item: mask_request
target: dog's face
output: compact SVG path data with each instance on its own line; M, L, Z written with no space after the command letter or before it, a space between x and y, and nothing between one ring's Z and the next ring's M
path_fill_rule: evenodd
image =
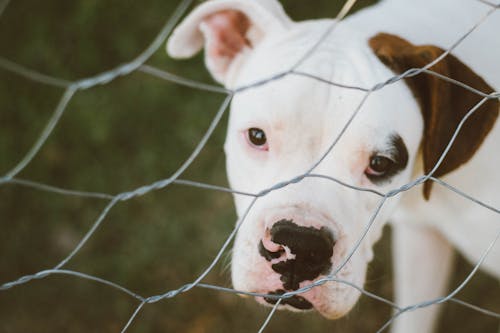
M264 293L278 293L303 287L336 271L355 247L382 199L373 193L356 191L324 178L308 177L297 183L273 191L258 199L245 217L253 197L236 195L235 200L239 218L245 218L237 235L233 251L232 270L233 284L236 289ZM227 171L231 188L255 194L304 174L324 156L339 136L365 96L365 92L337 87L300 76L290 75L281 79L237 94L233 101L225 148L227 159ZM348 129L312 173L331 177L354 186L373 189L383 193L409 182L422 131L422 122L418 106L405 84L396 84L369 97ZM319 32L328 27L323 22L300 27L285 34L273 36L257 47L237 77L236 86L244 86L290 67L310 44L304 42L317 40ZM380 82L390 73L374 55L354 58L349 55L369 50L366 44L362 50L356 45L349 45L350 51L343 47L340 53L322 46L300 70L337 82L362 86L369 82ZM330 282L283 302L290 309L307 309L313 307L329 318L336 318L346 313L355 303L359 294L357 290L343 283ZM364 282L366 268L373 255L371 249L397 200L393 197L380 213L369 234L350 260L342 267L335 277L361 286ZM274 303L272 299L258 298L261 303Z
M424 129L429 127L421 113L422 104L417 102L410 87L402 81L373 93L363 102L367 92L337 86L292 73L281 78L240 91L233 98L225 147L228 179L232 188L239 191L257 193L305 174L309 176L260 196L252 206L253 196L234 195L239 218L243 220L234 244L232 266L232 281L235 289L266 294L277 294L298 289L335 273L334 278L359 286L363 286L368 263L373 257L372 246L379 237L383 226L398 203L398 197L389 198L374 220L366 237L360 242L383 198L373 193L355 190L323 177L330 177L349 185L386 193L409 182L414 172ZM255 1L235 0L207 2L192 13L174 34L169 43L169 53L181 57L190 56L205 45L207 67L216 79L230 88L247 86L291 69L318 40L332 21L292 23L275 1ZM336 31L319 46L296 70L341 84L369 88L391 76L391 70L404 71L390 64L398 62L391 52L399 48L398 40L384 41L385 35L369 41L356 38L356 32L339 25ZM346 283L332 281L281 302L281 306L295 310L315 309L328 318L337 318L348 312L357 301L360 293ZM274 304L276 300L257 297L262 304ZM350 122L351 117L358 111L356 117Z

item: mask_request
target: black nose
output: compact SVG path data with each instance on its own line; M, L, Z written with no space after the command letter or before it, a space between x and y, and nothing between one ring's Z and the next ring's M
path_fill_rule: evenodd
M321 274L327 274L331 267L331 259L335 242L331 232L325 227L318 229L311 227L304 227L296 224L289 220L280 220L274 224L270 231L271 239L272 242L288 248L295 258L281 261L272 265L272 269L281 275L281 280L285 289L290 290L295 290L299 288L299 283L305 280L313 280Z

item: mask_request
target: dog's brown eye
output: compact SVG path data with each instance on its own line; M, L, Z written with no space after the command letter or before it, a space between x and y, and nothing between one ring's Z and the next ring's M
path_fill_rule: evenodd
M248 138L251 143L255 146L260 147L265 146L267 142L266 134L265 133L262 129L256 128L250 128L248 131Z
M392 170L395 163L394 161L387 157L379 155L375 155L370 159L370 163L369 166L366 171L367 176L375 176L375 177L384 175Z

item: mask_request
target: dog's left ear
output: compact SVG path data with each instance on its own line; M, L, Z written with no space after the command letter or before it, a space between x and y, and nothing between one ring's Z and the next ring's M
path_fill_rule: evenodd
M440 158L462 119L483 98L466 89L450 83L430 74L422 73L416 76L405 79L420 105L424 122L424 130L422 142L422 147L424 170L426 174L432 170ZM494 125L499 113L499 102L496 98L485 103L471 115L464 124L446 157L433 175L438 177L451 172L470 160ZM390 34L381 33L370 39L369 45L381 61L395 72L400 74L411 68L422 68L443 54L444 50L430 45L416 46L401 38ZM466 84L484 93L490 93L495 90L472 70L453 55L450 54L429 69L435 72ZM424 196L428 201L433 182L427 181L424 185Z
M174 58L188 58L193 56L205 47L205 64L215 80L230 88L235 76L248 56L250 50L256 47L268 34L285 30L292 24L292 20L285 13L280 3L276 0L210 0L203 3L194 9L174 31L167 44L167 53Z

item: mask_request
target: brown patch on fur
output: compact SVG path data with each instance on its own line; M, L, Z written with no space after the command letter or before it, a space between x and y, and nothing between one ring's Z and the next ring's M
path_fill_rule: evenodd
M452 137L462 119L483 97L463 88L445 81L430 74L422 73L416 76L404 78L420 105L424 121L424 131L422 143L424 170L426 174L430 172L438 161ZM482 143L496 121L499 111L499 101L495 99L486 102L467 119L447 155L433 175L439 177L456 169L471 159ZM395 35L380 33L370 39L369 43L371 48L382 62L395 72L400 74L411 68L419 68L423 67L443 54L444 50L432 45L416 46ZM484 93L490 93L495 90L472 70L453 55L450 54L429 69L435 72L466 84ZM427 181L424 185L424 197L428 201L433 181Z

